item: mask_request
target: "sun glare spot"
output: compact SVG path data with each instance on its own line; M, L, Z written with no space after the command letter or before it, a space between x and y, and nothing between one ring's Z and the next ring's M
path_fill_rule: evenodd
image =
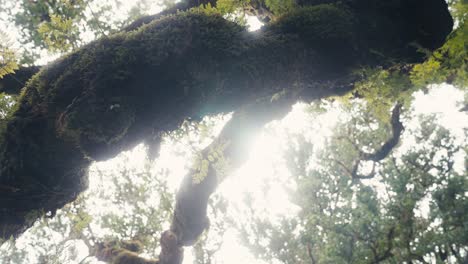
M223 235L223 241L224 241L223 245L216 255L216 263L231 264L245 263L254 264L266 264L266 262L257 260L253 255L249 253L247 249L243 246L241 242L238 238L238 233L234 229L230 229Z
M263 25L263 23L255 16L246 16L247 23L249 31L256 31L262 27Z
M331 135L333 128L338 121L341 113L336 107L323 114L311 115L308 104L298 103L284 119L270 123L256 139L250 150L248 161L224 182L217 191L227 198L234 207L240 207L245 201L246 195L252 198L252 206L255 211L262 212L264 218L274 220L284 216L293 217L299 212L299 208L289 200L289 192L296 189L287 166L283 155L285 147L291 143L291 135L303 135L308 142L312 142L322 148L326 138Z

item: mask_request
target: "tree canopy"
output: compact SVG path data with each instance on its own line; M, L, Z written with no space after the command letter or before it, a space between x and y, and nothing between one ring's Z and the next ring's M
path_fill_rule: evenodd
M144 141L156 156L162 135L176 130L188 121L202 120L206 116L233 112L232 117L209 146L199 152L196 160L181 184L174 201L160 194L165 206L174 202L170 228L161 234L161 239L143 241L159 244L161 251L158 261L144 263L182 263L183 247L195 244L210 223L207 216L210 197L220 183L246 160L244 153L261 128L271 121L285 116L297 101L344 100L350 112L360 109L359 114L338 127L328 147L320 155L326 158L315 168L307 168L308 148L291 149L287 159L298 186L295 203L304 210L299 219L284 219L280 228L258 221L253 213L251 221L242 227L246 237L262 234L269 238L268 245L246 238L247 243L266 259L276 258L286 263L345 263L365 259L372 263L423 260L429 253L444 262L449 256L462 263L467 258L466 237L456 235L466 231L466 175L453 169L454 155L464 148L452 142L448 131L426 120L415 140L431 146L426 149L415 149L393 159L390 154L398 145L404 129L403 114L410 107L411 95L431 84L445 82L467 88L466 2L451 1L452 16L444 0L379 1L359 0L335 1L298 0L294 1L250 0L189 1L170 4L159 14L141 17L133 22L123 20L111 25L101 20L108 8L90 9L91 1L19 1L19 12L10 16L22 29L22 42L63 54L62 58L43 66L31 65L38 53L25 48L18 61L9 45L1 44L0 89L16 99L14 106L6 106L1 128L0 161L0 224L3 239L21 234L41 216L54 214L88 187L87 173L91 163L112 158ZM124 245L114 254L101 254L109 245L95 242L96 256L106 261L142 260L133 252L140 251ZM417 202L423 200L429 192L435 200L428 221L415 218L413 211ZM382 176L389 194L386 201L379 199L376 191L360 181ZM242 15L254 15L266 23L259 31L247 32ZM82 39L78 24L100 38L87 43ZM436 244L429 249L414 243L414 239ZM440 220L443 233L430 230L432 224ZM300 243L285 251L279 249L286 243ZM391 223L396 219L406 222L406 228ZM73 210L72 214L87 219L86 215ZM365 173L363 164L370 164L373 168ZM154 229L163 226L157 218ZM142 233L154 232L151 227ZM83 15L88 9L92 16ZM379 128L365 127L372 124Z

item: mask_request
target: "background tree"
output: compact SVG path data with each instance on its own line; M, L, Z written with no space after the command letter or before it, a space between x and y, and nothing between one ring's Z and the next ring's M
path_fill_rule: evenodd
M409 119L419 119L419 126L405 132L403 143L396 152L374 165L369 164L358 170L372 172L372 177L360 179L350 173L350 168L359 156L359 150L369 146L376 146L389 129L366 111L359 110L364 102L356 102L343 108L352 114L349 120L342 120L323 149L314 148L313 143L303 136L291 134L285 146L285 157L297 190L291 191L292 200L300 209L297 216L285 216L278 222L269 221L253 210L245 222L240 223L244 240L257 255L271 262L275 259L283 263L431 263L435 261L443 263L464 263L467 259L468 246L465 234L466 230L467 197L463 190L467 186L466 169L461 166L466 158L466 138L454 138L447 129L436 124L438 117L408 114Z

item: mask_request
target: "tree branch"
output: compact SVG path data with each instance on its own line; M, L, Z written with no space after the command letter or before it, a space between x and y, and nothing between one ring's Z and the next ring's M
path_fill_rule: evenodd
M400 114L402 106L402 103L397 103L393 109L390 123L392 127L392 136L378 149L372 153L368 153L361 150L357 149L359 153L357 158L354 162L352 168L350 169L342 162L335 159L331 159L339 165L354 179L372 179L375 175L376 163L377 163L387 157L390 153L398 144L402 133L404 129L404 127L400 120ZM372 161L372 168L371 172L365 175L361 175L359 172L359 167L363 161ZM357 147L352 141L351 143L357 148Z
M177 237L178 244L171 247L163 248L160 255L160 264L175 264L174 259L179 259L178 255L173 252L180 252L182 246L190 246L196 243L199 237L209 225L209 221L207 217L207 209L209 197L220 183L235 169L245 162L248 156L246 154L251 144L263 126L274 119L283 118L290 110L292 105L295 101L294 97L284 96L280 101L272 102L267 100L246 106L235 112L232 118L225 126L216 140L201 152L201 156L195 163L193 167L185 177L176 196L176 205L171 227L169 232Z
M311 264L316 264L316 261L314 257L312 252L312 248L310 243L308 243L307 246L307 252L309 257L311 261Z
M360 159L363 160L378 162L386 158L393 149L399 142L401 134L404 129L404 127L400 119L400 114L402 106L402 103L397 103L393 109L391 119L392 132L392 136L377 150L372 153L368 153L361 151L360 154Z
M395 231L396 227L394 226L392 226L387 234L386 238L387 242L387 247L384 253L380 256L375 255L375 263L378 263L385 260L389 258L393 255L391 251L392 251L393 247L393 240L395 236Z

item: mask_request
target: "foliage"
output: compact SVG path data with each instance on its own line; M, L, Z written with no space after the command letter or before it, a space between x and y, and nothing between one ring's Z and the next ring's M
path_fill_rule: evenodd
M1 79L6 75L12 73L14 73L14 70L18 69L17 60L15 51L11 49L11 43L6 33L1 30L0 31L0 79Z
M16 244L14 239L12 237L11 239L5 242L3 242L1 247L0 248L0 260L1 260L5 263L22 263L24 260L27 253L24 249L19 249Z
M215 171L219 181L222 181L226 176L227 172L226 172L229 167L229 162L225 159L223 154L230 143L226 142L220 142L217 145L210 147L206 153L201 154L197 155L194 165L197 172L193 176L192 180L194 184L198 184L202 182L211 170Z
M151 4L149 0L140 0L135 2L128 12L126 17L117 16L113 11L121 8L123 4L121 0L92 1L76 0L32 1L29 0L21 0L1 12L6 15L6 23L12 23L21 28L20 32L20 38L17 39L23 46L20 54L21 62L27 64L32 64L42 55L41 53L44 49L48 50L51 54L61 54L69 52L83 45L93 39L107 35L114 32L118 29L139 17L145 15L148 11ZM171 1L166 1L165 5L170 5Z
M69 51L73 49L77 40L72 38L77 38L78 28L73 24L73 20L69 18L67 19L62 18L54 14L50 14L50 21L41 23L38 29L38 32L49 50L54 51Z
M363 77L363 81L358 82L356 85L355 93L362 97L367 103L368 110L372 112L376 117L384 121L389 119L389 114L391 109L397 101L398 102L404 103L408 106L411 101L411 94L414 93L415 89L407 75L401 73L399 68L386 70L378 69L370 69L362 70L359 74Z
M456 20L460 25L464 23L465 23L468 18L468 3L464 0L447 0L448 3L451 8L452 15L453 15Z
M415 66L411 74L411 80L416 87L423 87L433 83L440 83L444 81L449 81L461 88L465 88L468 87L468 45L467 41L468 37L468 22L464 19L460 20L460 24L456 30L452 32L447 41L441 48L433 53L426 62ZM468 4L459 3L461 8L467 9Z
M77 26L77 20L86 7L86 1L81 0L75 1L67 0L45 1L29 1L25 0L20 2L20 11L10 15L14 16L14 22L22 27L22 31L23 43L33 42L36 47L49 48L53 51L65 52L70 51L72 47L78 46L79 36L79 32Z
M264 5L276 15L284 14L293 10L296 6L296 0L260 0L254 4L260 5ZM249 6L250 3L255 1L249 0L219 0L217 3L217 8L224 14L233 13L239 10L243 10Z
M296 6L296 1L294 0L265 0L265 3L268 8L274 13L278 15L284 14L288 12L291 12Z
M220 0L216 2L218 3L217 4L216 8L220 11L221 14L228 14L233 13L239 10L241 10L245 7L247 7L250 2L250 0Z

